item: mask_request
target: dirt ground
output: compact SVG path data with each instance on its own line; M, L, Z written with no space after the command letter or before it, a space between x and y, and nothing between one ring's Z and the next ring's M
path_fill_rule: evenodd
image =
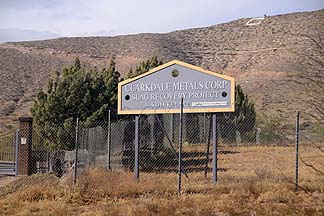
M3 187L4 187L8 184L18 179L20 177L12 176L1 176L0 174L0 188Z
M110 172L97 168L92 168L79 175L75 186L70 175L58 178L51 174L41 174L16 178L8 177L0 179L1 184L0 191L0 215L324 215L324 176L301 163L300 188L295 192L293 164L293 147L273 147L232 147L226 150L237 153L219 155L219 165L226 171L219 172L219 181L215 186L211 182L211 173L205 178L203 172L192 172L187 174L189 178L183 177L182 194L177 194L177 173L140 173L140 182L134 181L134 174L128 171L118 170ZM319 153L314 149L302 149L303 159L317 167L322 169L321 164L323 157L315 156ZM196 149L184 147L184 151L198 151L200 147Z

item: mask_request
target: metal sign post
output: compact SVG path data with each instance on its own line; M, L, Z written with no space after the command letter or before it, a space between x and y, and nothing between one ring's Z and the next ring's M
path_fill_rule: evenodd
M215 185L217 181L217 173L218 151L217 128L217 120L216 115L217 114L213 113L212 118L213 140L213 153L212 166L212 170L213 174L212 181Z
M135 158L134 163L135 161L134 168L134 176L137 181L139 180L139 120L140 116L135 116L135 154Z
M173 114L171 114L170 117L170 139L172 143L173 141L173 135L174 131L173 118Z
M205 171L205 178L207 178L208 170L209 157L210 147L211 132L212 128L212 120L209 121L209 126L207 139L206 143L207 147L206 154Z
M182 184L181 180L182 162L182 127L183 109L183 98L181 98L180 103L180 114L179 137L179 144L178 167L178 193L181 193L181 188Z

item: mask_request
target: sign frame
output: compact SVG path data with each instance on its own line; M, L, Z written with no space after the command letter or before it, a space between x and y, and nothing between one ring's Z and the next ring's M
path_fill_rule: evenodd
M118 114L126 115L137 114L162 114L179 113L179 108L173 109L154 109L132 110L122 110L122 86L137 80L175 64L203 73L216 77L230 81L231 86L230 87L231 94L230 99L230 107L222 108L217 107L201 108L184 108L183 111L185 113L205 113L228 112L235 112L235 82L234 78L229 76L210 71L194 65L190 64L177 60L173 60L169 62L164 64L163 64L144 73L135 77L128 79L118 83L118 106L117 108Z

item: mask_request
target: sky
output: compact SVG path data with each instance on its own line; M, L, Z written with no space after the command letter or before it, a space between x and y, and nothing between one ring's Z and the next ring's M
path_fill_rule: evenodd
M274 15L295 12L310 11L324 9L324 0L231 0L0 0L0 42L7 41L35 40L62 37L87 36L110 36L128 34L133 34L146 32L155 33L163 33L183 29L208 26L226 22L241 18L252 17L258 17L266 15Z

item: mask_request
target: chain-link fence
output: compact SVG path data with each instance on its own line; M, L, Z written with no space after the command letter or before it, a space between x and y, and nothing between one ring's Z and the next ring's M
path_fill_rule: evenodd
M55 124L43 126L33 124L33 154L34 172L44 172L51 171L62 177L64 173L74 175L76 180L84 171L95 167L110 171L134 172L134 178L140 180L148 176L157 175L161 178L174 183L174 188L178 184L179 154L179 114L167 114L163 115L145 115L135 116L116 121L74 122L64 125ZM286 181L295 185L296 179L296 172L299 172L298 180L301 187L308 187L311 183L324 184L324 140L322 126L303 119L303 114L300 120L300 130L296 131L296 116L293 112L290 119L283 122L275 121L265 115L242 115L236 116L218 112L216 116L217 168L217 182L229 183L270 180L277 182ZM182 167L182 184L184 188L192 188L200 181L211 182L213 162L213 131L212 114L184 114L182 123L183 135L181 167ZM298 153L296 150L297 132L299 136L299 144ZM140 146L137 152L136 143Z

